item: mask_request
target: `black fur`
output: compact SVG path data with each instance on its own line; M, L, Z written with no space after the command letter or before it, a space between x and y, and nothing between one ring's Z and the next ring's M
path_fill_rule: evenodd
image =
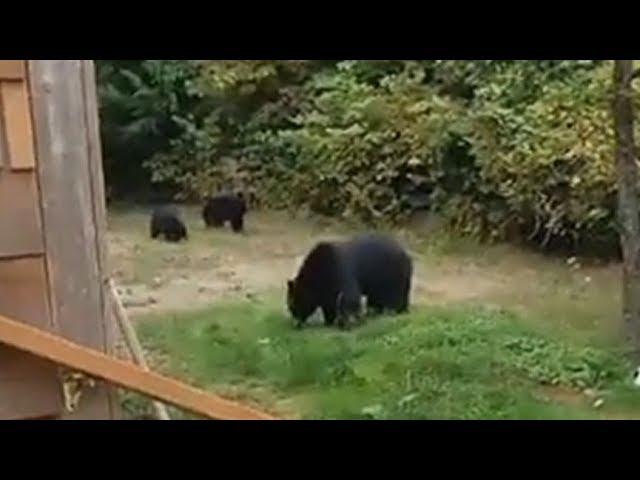
M177 208L173 206L162 206L154 209L151 220L150 229L151 238L156 239L162 234L167 241L178 242L183 239L188 240L188 232L186 227Z
M230 222L233 232L242 232L244 228L244 216L247 210L246 202L241 192L240 193L235 195L231 194L221 194L207 199L202 211L202 217L207 227L222 227L226 222Z
M399 313L408 311L412 275L413 271L412 260L402 247L394 240L381 235L372 234L357 237L347 242L323 242L316 245L306 257L295 279L287 281L287 303L290 312L300 325L319 308L322 308L325 324L332 325L337 318L339 326L344 327L350 316L358 317L361 312L361 296L367 297L367 306L375 313L389 310Z

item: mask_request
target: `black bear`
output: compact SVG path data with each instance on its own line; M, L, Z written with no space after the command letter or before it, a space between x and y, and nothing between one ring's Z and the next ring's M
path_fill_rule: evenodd
M163 235L167 241L178 242L183 239L188 240L188 234L187 229L181 217L180 213L176 207L170 205L158 207L153 210L150 227L152 239L156 239L159 235Z
M367 307L376 313L389 310L401 313L408 311L413 267L411 258L407 253L395 240L379 234L366 234L345 242L322 242L317 244L306 257L295 279L287 281L287 304L290 312L297 321L298 328L320 307L322 311L326 325L332 325L337 318L340 328L345 327L349 317L359 317L361 310L361 296L367 297Z
M222 227L228 220L234 232L239 232L243 231L244 225L244 216L247 211L246 202L242 193L236 194L220 194L207 199L202 211L202 217L207 227Z

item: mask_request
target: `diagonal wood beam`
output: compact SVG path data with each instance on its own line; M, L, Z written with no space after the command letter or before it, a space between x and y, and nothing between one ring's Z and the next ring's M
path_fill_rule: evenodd
M230 401L150 371L146 371L139 366L109 356L39 329L0 315L0 342L94 377L101 379L206 417L223 420L271 420L275 418L267 414L235 402Z

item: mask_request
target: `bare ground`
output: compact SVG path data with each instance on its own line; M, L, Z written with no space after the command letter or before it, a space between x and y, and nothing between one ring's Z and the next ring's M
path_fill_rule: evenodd
M205 230L196 208L184 209L191 237L187 243L176 245L150 239L148 233L149 212L141 209L111 211L109 221L109 244L112 273L123 295L125 304L132 315L200 308L224 299L256 299L265 294L284 294L285 280L294 275L302 258L312 245L321 239L338 239L354 231L341 225L317 220L294 219L283 213L251 212L247 219L247 232L240 236L227 229ZM501 305L575 328L611 332L617 328L619 297L619 266L584 266L561 259L552 259L506 246L483 247L413 228L395 232L411 250L415 261L415 273L412 296L413 304L477 301Z

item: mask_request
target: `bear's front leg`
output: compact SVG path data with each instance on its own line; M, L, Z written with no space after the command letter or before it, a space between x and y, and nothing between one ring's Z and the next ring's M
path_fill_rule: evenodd
M323 313L324 321L326 326L332 326L334 323L337 315L336 308L333 306L328 306L326 305L321 307Z

